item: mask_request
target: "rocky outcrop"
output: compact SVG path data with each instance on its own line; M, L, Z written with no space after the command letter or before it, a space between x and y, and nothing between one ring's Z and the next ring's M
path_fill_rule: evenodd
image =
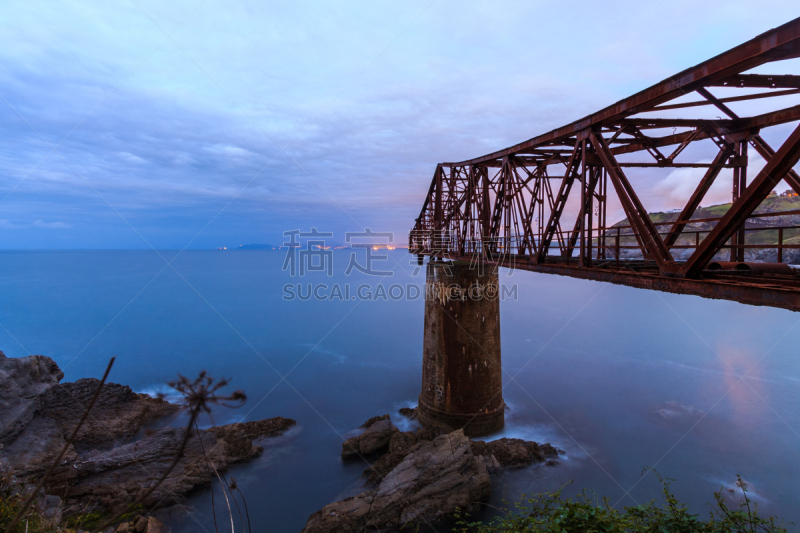
M361 443L377 441L377 436L370 436L365 440L359 439L377 425L381 439L389 439L381 448L386 451L364 471L368 489L360 494L328 505L310 517L304 530L305 533L391 531L433 521L452 514L456 508L469 509L489 498L491 490L490 475L499 473L505 468L520 468L536 463L557 464L558 450L550 445L516 439L504 438L489 442L469 440L461 430L449 433L440 428L421 428L414 431L400 432L391 425L388 414L368 420L363 434L347 441L353 449L360 449Z
M0 351L0 439L5 457L17 476L24 478L43 472L50 465L80 421L100 383L97 379L83 379L70 383L58 383L65 376L52 359L41 355L34 355L21 358L8 358ZM79 454L92 450L107 449L117 444L132 440L144 425L166 415L177 412L180 408L163 400L134 392L127 386L109 383L103 387L93 408L87 417L64 460L76 460Z
M545 462L551 464L552 459L558 456L559 451L548 443L541 445L537 443L514 438L503 438L488 442L474 440L471 444L474 454L480 456L493 457L502 468L520 468L529 466L535 462L541 463Z
M412 420L416 419L417 417L417 409L416 407L412 408L404 407L399 409L399 414L400 414Z
M431 441L437 437L448 432L440 428L421 428L414 432L396 432L392 434L388 446L387 452L376 460L375 462L364 471L364 476L367 477L367 484L376 485L382 481L386 475L402 462L409 453L413 446L420 442Z
M136 393L127 386L108 382L103 387L96 402L82 426L74 442L77 451L111 447L120 442L126 442L133 438L144 425L167 415L176 413L180 407L159 398L153 398L148 395ZM100 384L99 380L92 378L85 378L73 382L59 384L48 389L42 396L38 413L40 416L54 420L62 433L68 435L79 422Z
M187 429L167 427L151 432L142 431L145 425L157 419L177 412L180 408L163 400L134 392L128 386L106 383L101 390L97 401L59 465L47 480L45 490L47 494L57 494L64 497L58 508L67 516L85 511L88 506L97 511L114 511L134 501L167 472L178 457L177 462L169 474L143 503L146 507L165 506L180 502L183 495L196 488L210 484L215 469L221 473L232 464L250 460L264 451L255 441L279 435L295 424L294 420L279 418L214 427L207 430L191 429L182 454L181 449ZM82 379L72 383L58 383L64 376L52 359L42 356L9 359L0 353L0 418L2 422L2 463L23 483L37 479L52 463L79 422L100 384L97 379Z
M150 516L146 517L142 516L131 522L125 522L119 525L114 529L114 533L167 533L167 528L158 520L154 517Z
M342 445L342 459L354 459L360 457L365 457L385 452L393 435L399 431L391 422L389 414L369 419L363 426L366 430L359 435L346 440Z
M526 467L536 463L544 463L550 466L557 464L558 450L549 444L539 444L535 442L512 438L502 438L497 440L488 442L480 441L471 441L470 445L474 455L484 462L490 474L498 473L505 468L512 469ZM397 432L392 435L386 453L378 458L372 465L365 470L364 475L367 479L367 483L372 485L380 483L389 472L403 461L415 444L432 440L447 432L440 428L421 428L414 432Z
M462 429L454 432L438 436L431 441L419 442L413 445L403 460L386 475L377 488L329 505L312 515L303 531L307 533L319 533L334 532L355 533L364 531L395 530L407 525L434 521L453 512L455 508L472 509L476 504L487 500L491 490L491 484L485 464L477 459L471 449L469 440L464 434Z
M51 358L40 355L35 355L19 358L7 358L0 350L0 444L7 445L14 441L32 420L38 406L40 395L60 381L64 375L55 362Z
M281 435L290 428L297 424L294 420L281 417L276 417L264 420L240 423L235 423L223 426L217 426L209 429L217 438L225 441L225 454L227 462L232 464L248 461L263 453L263 447L253 444L253 441Z

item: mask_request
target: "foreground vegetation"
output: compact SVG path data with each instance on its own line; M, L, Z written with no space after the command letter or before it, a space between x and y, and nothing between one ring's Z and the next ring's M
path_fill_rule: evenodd
M689 513L686 505L678 501L669 489L669 481L659 478L663 484L663 501L659 504L653 501L634 507L627 507L620 511L612 507L608 499L599 500L585 491L576 497L564 499L560 490L554 493L546 493L527 498L516 505L516 512L508 511L486 524L471 522L463 515L457 516L458 523L454 531L461 533L522 533L527 532L550 533L783 533L787 531L785 524L774 517L763 518L759 515L757 507L748 497L745 483L740 478L738 484L742 491L741 502L733 507L726 501L721 491L714 494L714 502L707 520L701 520L699 516Z

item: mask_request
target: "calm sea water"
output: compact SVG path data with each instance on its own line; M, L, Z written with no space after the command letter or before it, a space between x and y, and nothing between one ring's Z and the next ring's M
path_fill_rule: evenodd
M0 253L0 348L9 356L44 354L54 358L70 380L101 375L110 356L118 357L110 379L140 391L158 392L179 373L192 377L202 370L229 378L250 396L245 408L214 411L215 423L283 416L298 420L297 428L267 444L263 457L231 470L245 494L255 531L300 531L309 516L325 504L361 491L363 464L344 464L339 458L342 438L370 417L389 412L399 427L410 425L396 413L400 407L415 405L420 385L424 301L353 301L283 300L283 285L289 283L371 285L424 284L424 272L414 278L411 257L402 250L389 251L390 259L374 265L395 275L383 278L357 273L345 277L350 251L334 251L332 278L320 273L296 279L281 270L285 251L64 251ZM507 425L501 435L549 442L568 452L557 468L535 467L505 474L494 481L493 506L527 493L556 489L572 479L567 494L586 487L624 507L658 497L660 488L652 475L642 477L643 466L655 466L661 475L675 479L673 490L696 512L706 514L713 491L734 486L737 473L744 478L761 510L800 524L797 481L800 477L800 315L786 311L654 292L554 276L505 271L501 282L517 288L518 299L501 302L501 321ZM192 514L174 519L176 531L213 531L208 490L191 496ZM218 517L224 512L217 491Z

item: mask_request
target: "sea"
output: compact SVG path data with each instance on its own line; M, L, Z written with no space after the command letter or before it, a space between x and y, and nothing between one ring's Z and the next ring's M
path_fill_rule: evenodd
M342 462L341 445L367 418L388 413L399 429L414 429L416 423L398 415L399 408L416 406L421 383L424 301L425 270L407 250L328 250L302 255L299 250L262 250L0 251L0 348L9 358L41 353L53 358L65 372L65 381L101 376L111 356L116 358L109 380L143 392L180 400L167 384L182 375L191 378L203 371L247 393L247 403L235 409L219 406L201 420L203 426L284 416L297 420L297 425L281 437L265 441L261 457L229 470L245 498L240 510L254 531L299 532L311 514L330 502L364 491L363 462ZM495 477L490 504L476 516L484 521L512 509L526 495L558 490L568 497L585 490L619 508L660 499L665 479L673 493L704 519L717 491L733 502L739 475L760 512L800 524L800 314L783 310L653 291L504 268L499 279L507 289L500 303L504 396L507 405L505 429L486 438L514 437L549 443L564 451L557 466L535 465ZM218 483L214 488L216 508L212 510L210 490L204 488L188 496L185 509L165 516L174 532L230 530L230 517ZM231 507L236 531L244 531L237 510Z

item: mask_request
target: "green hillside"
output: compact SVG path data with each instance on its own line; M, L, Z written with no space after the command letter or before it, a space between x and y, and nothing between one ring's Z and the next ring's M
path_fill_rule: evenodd
M748 220L746 228L756 230L761 227L766 228L758 231L747 231L746 244L763 244L765 249L750 249L746 251L747 260L770 260L770 257L762 257L769 247L777 245L779 234L777 229L766 229L772 226L800 226L800 214L793 215L779 215ZM716 221L703 221L707 219L718 219L726 213L732 204L729 203L699 208L690 219L699 221L687 224L674 246L675 257L691 253L692 248L682 248L682 246L694 246L696 242L696 232L700 232L699 238L700 242L716 224ZM800 197L781 197L773 196L766 199L756 210L755 214L800 211ZM655 212L648 214L663 236L677 219L680 213L670 212ZM786 229L783 233L783 244L800 244L800 229ZM633 231L629 228L620 229L620 245L635 245L637 241L632 237ZM606 234L613 239L617 233L613 228L629 225L626 218L610 227ZM624 256L632 257L640 253L630 249ZM795 255L797 250L784 250L784 257L788 254ZM606 244L613 246L613 240L607 240ZM771 254L777 256L777 251L773 248Z

